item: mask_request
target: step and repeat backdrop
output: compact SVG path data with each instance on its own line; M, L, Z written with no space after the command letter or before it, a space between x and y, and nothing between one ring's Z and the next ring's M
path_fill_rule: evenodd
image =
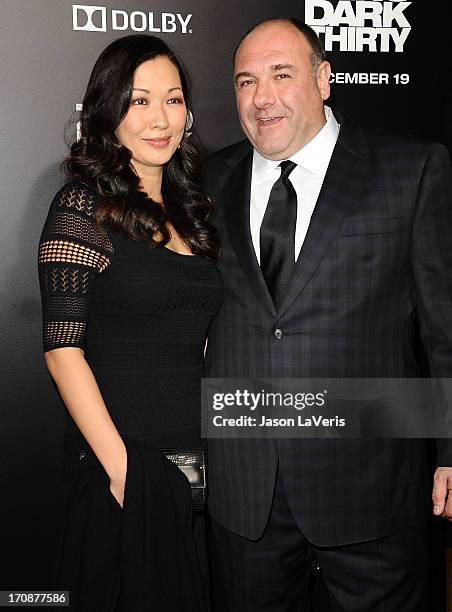
M349 118L368 126L384 127L429 137L451 146L450 41L447 18L440 3L415 1L259 0L104 0L86 6L66 0L2 0L0 4L1 109L0 118L0 202L1 398L0 437L1 555L0 588L46 588L49 584L61 515L61 492L58 486L64 413L44 364L41 348L40 303L36 264L37 244L50 201L63 180L58 168L76 134L78 109L94 62L101 50L113 39L139 31L158 35L179 51L192 75L194 126L207 152L241 139L242 135L236 116L232 82L232 53L241 36L258 20L273 16L296 16L313 26L323 41L333 68L333 94L331 104ZM445 527L437 527L446 538Z

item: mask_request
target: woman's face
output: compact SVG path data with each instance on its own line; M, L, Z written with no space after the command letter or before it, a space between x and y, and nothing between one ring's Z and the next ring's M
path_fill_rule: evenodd
M161 173L163 164L169 161L183 137L187 113L178 70L165 55L143 62L135 72L133 82L133 90L129 110L116 130L115 134L119 142L133 153L131 162L139 177L156 173Z

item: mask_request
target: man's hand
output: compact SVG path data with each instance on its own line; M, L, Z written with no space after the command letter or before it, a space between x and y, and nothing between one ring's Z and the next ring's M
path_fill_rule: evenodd
M435 472L432 495L433 505L433 513L436 515L440 515L452 521L452 467L438 467Z

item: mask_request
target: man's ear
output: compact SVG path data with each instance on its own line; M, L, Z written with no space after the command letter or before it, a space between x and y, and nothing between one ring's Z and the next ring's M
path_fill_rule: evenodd
M317 70L317 82L320 94L323 100L327 100L330 95L330 86L331 66L328 61L323 61L320 65Z

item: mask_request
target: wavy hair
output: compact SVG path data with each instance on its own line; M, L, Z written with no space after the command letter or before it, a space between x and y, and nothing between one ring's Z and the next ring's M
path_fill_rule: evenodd
M172 224L182 239L193 253L214 259L218 252L218 235L210 220L213 204L200 188L200 154L184 133L180 146L163 168L162 185L163 207L140 190L140 180L130 163L133 153L118 141L115 131L128 111L131 102L134 72L144 61L164 56L172 62L178 71L187 108L190 100L190 83L186 70L174 51L160 39L151 35L139 34L120 38L109 44L100 55L93 68L84 98L80 119L81 123L81 138L72 145L70 154L63 163L64 172L72 179L81 179L91 184L102 197L102 203L95 212L98 224L106 223L115 231L132 240L151 239L159 245L165 245L171 237L168 228L168 222ZM157 234L162 239L154 239Z

